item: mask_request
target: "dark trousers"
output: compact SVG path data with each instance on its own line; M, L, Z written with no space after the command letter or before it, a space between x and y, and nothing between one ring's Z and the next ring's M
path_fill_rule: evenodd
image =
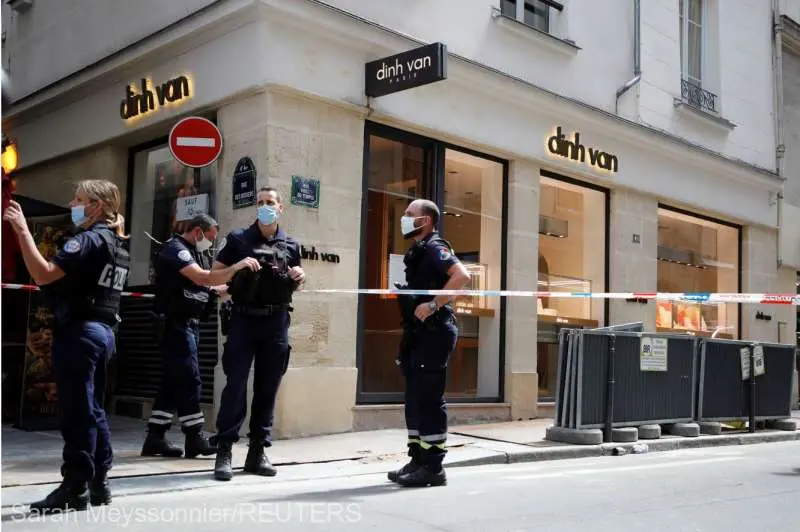
M212 438L212 442L235 443L239 438L239 433L247 413L247 382L251 367L254 371L253 382L253 394L248 438L270 447L275 403L280 382L288 367L291 349L288 343L288 330L290 323L289 311L280 311L273 315L265 317L248 316L234 313L231 318L227 339L222 357L222 365L227 381L222 393L217 420L217 434Z
M404 370L406 378L405 403L405 414L409 447L420 446L423 465L430 470L436 472L441 469L443 459L446 453L445 446L447 435L447 408L444 396L446 387L447 372L447 363L455 348L458 332L456 325L452 322L446 322L431 329L419 327L412 339Z
M61 433L64 441L62 474L66 479L78 481L91 481L96 472L104 473L111 468L113 455L108 424L103 402L106 383L106 370L108 362L115 351L115 338L110 327L100 322L84 321L58 326L54 329L52 348L52 362L57 385L59 406L61 411Z
M178 419L184 433L195 433L203 430L204 416L200 407L200 400L202 384L199 368L198 352L199 348L199 323L197 319L166 317L161 345L163 354L162 363L162 384L153 405L151 415L148 421L148 431L162 435L172 426L173 410L177 411Z

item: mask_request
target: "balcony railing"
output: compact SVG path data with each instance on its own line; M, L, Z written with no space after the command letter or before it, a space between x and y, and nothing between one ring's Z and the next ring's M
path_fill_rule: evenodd
M717 96L714 94L682 78L681 83L681 96L684 102L701 110L716 114L717 113L716 102Z

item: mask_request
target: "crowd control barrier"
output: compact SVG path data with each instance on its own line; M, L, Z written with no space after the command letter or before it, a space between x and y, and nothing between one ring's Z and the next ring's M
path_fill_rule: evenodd
M791 410L796 346L715 339L703 341L699 361L700 384L698 398L697 420L701 422L728 421L736 420L749 422L751 432L755 430L755 422L790 418Z
M699 436L701 427L695 422L749 421L750 432L755 431L756 421L783 420L790 418L795 354L795 346L699 338L687 334L643 333L641 323L596 329L562 329L559 334L554 424L548 431L548 439L583 444L617 441L635 441L646 426L650 438L661 436L661 425L668 425L679 436Z

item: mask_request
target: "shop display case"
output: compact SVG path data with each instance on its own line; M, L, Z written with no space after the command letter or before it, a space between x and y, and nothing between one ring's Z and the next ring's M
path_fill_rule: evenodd
M713 336L717 338L731 339L735 338L735 327L727 325L727 309L725 303L712 304L688 302L658 301L657 306L656 326L658 332L686 332L700 336L708 337Z
M492 317L495 313L495 309L489 307L488 297L484 296L462 296L455 299L453 303L453 308L457 314L462 315L484 317ZM462 262L470 274L471 280L463 289L484 291L488 289L488 269L487 265L478 263Z

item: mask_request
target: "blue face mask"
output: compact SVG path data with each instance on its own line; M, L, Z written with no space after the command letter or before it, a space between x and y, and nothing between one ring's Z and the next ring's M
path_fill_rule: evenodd
M263 205L258 208L257 215L260 222L265 225L270 225L276 222L278 218L279 214L277 210L273 207L268 205Z
M85 205L76 205L71 208L71 216L72 222L75 226L80 227L87 219L85 212Z

